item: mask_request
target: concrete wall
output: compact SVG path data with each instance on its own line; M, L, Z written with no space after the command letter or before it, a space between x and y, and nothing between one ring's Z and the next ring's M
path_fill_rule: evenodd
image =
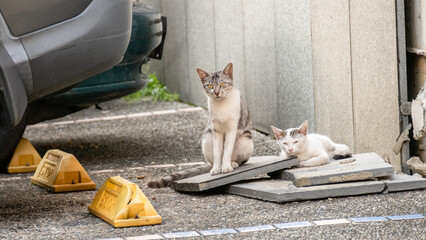
M147 0L168 17L168 30L163 60L152 64L148 70L156 73L170 89L179 93L182 99L196 105L206 106L206 99L203 95L199 78L195 70L198 66L207 71L222 69L229 61L234 63L234 78L249 106L255 127L262 131L269 132L270 125L286 128L299 126L306 118L310 123L310 130L330 136L334 141L348 144L355 153L374 151L386 158L399 168L399 157L390 151L400 131L399 100L398 51L395 1L383 0L314 0L206 0L202 1L190 0Z

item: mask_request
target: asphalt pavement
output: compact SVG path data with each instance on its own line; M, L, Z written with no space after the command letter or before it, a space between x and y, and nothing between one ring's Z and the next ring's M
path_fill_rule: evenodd
M52 193L30 182L31 173L19 174L0 174L0 239L102 239L111 238L146 239L185 236L195 239L205 238L212 239L426 239L426 190L357 196L280 204L225 194L216 190L194 194L180 193L170 188L160 189L150 189L146 187L147 181L175 171L195 166L203 161L200 145L200 138L207 121L207 112L203 109L178 102L157 102L141 101L132 103L116 100L100 105L102 110L92 108L58 119L27 127L24 136L31 141L42 157L48 149L59 149L75 155L97 186L96 190L64 193ZM90 213L87 208L99 188L108 177L118 175L137 184L148 198L164 221L160 225L120 228L115 228ZM254 132L255 156L278 155L279 149L270 137L259 132ZM377 217L365 222L353 220L364 217ZM292 227L280 228L280 223L291 223ZM319 220L330 220L323 225Z

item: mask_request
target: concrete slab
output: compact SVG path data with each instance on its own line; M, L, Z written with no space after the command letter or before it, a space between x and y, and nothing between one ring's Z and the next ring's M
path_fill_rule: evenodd
M172 186L175 190L179 191L188 192L197 192L202 191L232 183L242 180L250 178L273 171L280 169L290 168L298 163L297 158L285 159L284 157L274 156L262 156L260 157L253 157L246 163L229 173L225 174L220 174L212 176L208 173L188 178L173 182Z
M377 193L383 191L385 186L384 183L372 180L368 181L348 183L332 184L328 185L314 186L298 188L290 181L280 180L261 179L253 181L247 181L227 186L222 189L226 192L233 194L265 200L275 202L285 202L309 200L333 197L338 197L373 193Z
M355 182L313 186L297 188L291 181L282 180L258 179L259 180L246 181L226 186L222 188L224 192L237 195L263 200L274 202L287 202L309 200L336 197L350 196L375 193L380 193L385 189L385 185L383 182L371 180L365 181Z
M379 177L389 176L393 175L393 167L387 163L379 156L375 153L366 153L362 154L356 154L351 158L339 160L331 160L329 164L314 167L300 168L279 171L270 174L273 178L277 178L286 180L293 181L294 185L298 187L317 185L333 183L337 183L355 181L364 180Z
M414 176L403 174L397 174L381 179L380 180L386 184L387 193L388 192L406 191L409 190L426 189L426 178L423 178L419 176Z

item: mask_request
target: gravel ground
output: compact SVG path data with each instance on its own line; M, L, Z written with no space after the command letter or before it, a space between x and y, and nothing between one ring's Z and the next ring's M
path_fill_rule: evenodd
M287 222L358 217L399 215L410 214L426 214L426 190L384 194L379 194L279 204L210 191L196 194L183 194L170 189L150 189L145 186L147 181L187 167L130 169L136 167L163 164L171 164L203 161L200 146L200 137L207 120L207 113L203 111L192 112L127 119L60 125L27 129L24 136L30 140L42 156L48 149L57 148L75 155L97 185L97 190L109 176L119 175L139 185L163 219L162 225L125 228L115 228L88 212L87 207L92 201L96 191L88 191L54 194L30 183L31 174L0 174L0 239L87 239L140 236L150 234L159 234L172 232L244 227ZM284 230L273 230L205 237L211 239L281 239L285 238L298 239L426 239L426 223L425 219L348 224L310 227ZM150 111L191 107L183 103L175 102L158 102L154 104L146 101L127 103L121 100L116 100L101 105L103 111L92 108L50 122L91 118ZM269 136L255 131L255 156L278 154L279 149ZM111 172L97 172L100 170L111 170Z

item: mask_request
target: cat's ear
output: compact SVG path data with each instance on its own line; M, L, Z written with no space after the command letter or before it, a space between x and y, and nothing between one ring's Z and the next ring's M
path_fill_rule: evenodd
M298 131L300 134L307 135L308 127L308 122L306 119L301 126L300 126Z
M222 73L228 76L229 76L230 79L233 80L233 64L231 63L229 63L224 69Z
M271 128L274 134L276 139L278 140L285 137L286 136L286 132L280 129L273 126L271 126Z
M198 74L202 81L203 81L209 76L208 73L198 68L196 70Z

